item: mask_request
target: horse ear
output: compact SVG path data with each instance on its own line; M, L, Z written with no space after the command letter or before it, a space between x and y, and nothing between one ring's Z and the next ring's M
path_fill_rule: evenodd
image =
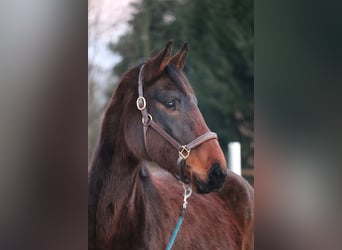
M188 44L189 43L185 42L179 52L178 52L171 58L170 63L173 63L178 69L182 70L185 64L186 58L187 60L188 48Z
M146 63L147 69L148 67L151 72L157 72L157 74L161 73L169 63L171 58L171 53L173 42L174 41L169 41L164 49L157 54L156 56L149 60L150 61Z

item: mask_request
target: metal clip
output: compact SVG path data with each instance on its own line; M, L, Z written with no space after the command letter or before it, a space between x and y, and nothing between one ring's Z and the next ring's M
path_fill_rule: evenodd
M191 186L184 183L183 184L184 192L183 207L184 211L187 207L187 203L188 205L187 199L191 196L192 192Z

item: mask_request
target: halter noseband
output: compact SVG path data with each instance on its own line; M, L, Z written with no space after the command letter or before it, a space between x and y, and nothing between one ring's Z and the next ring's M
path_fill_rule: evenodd
M186 160L189 156L192 149L198 146L204 142L211 139L217 139L217 134L213 132L207 132L194 139L194 140L185 145L182 145L161 128L162 127L153 121L152 115L147 112L146 107L146 100L143 95L143 91L142 72L144 67L144 63L140 69L139 73L138 82L138 97L136 101L137 109L141 111L142 117L143 130L144 142L144 148L147 155L149 157L147 150L147 142L146 137L148 128L151 127L158 133L175 148L178 152L179 158L178 156L177 164L179 165L181 174L182 181L184 181L184 169Z

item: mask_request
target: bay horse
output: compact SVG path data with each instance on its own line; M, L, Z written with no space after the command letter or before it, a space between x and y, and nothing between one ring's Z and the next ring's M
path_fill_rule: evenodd
M211 132L198 108L194 92L183 71L188 52L187 42L174 56L171 56L172 42L169 42L163 50L143 64L129 69L121 78L105 112L99 141L89 173L88 220L88 237L89 249L109 249L128 250L141 249L156 250L165 249L170 239L180 213L183 199L183 188L180 182L190 185L194 191L188 202L183 224L180 229L172 249L227 249L234 250L239 249L248 250L254 248L253 221L253 188L241 177L227 170L226 162L215 133ZM151 171L150 161L160 166L161 170Z

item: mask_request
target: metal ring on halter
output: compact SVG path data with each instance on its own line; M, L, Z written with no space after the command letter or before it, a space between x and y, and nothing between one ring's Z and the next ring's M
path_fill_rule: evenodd
M142 119L142 121L143 125L147 125L146 126L150 124L152 121L152 116L149 114L147 114L148 121L146 123L143 116Z
M137 109L141 111L145 109L146 107L146 101L144 97L140 96L141 97L138 97L136 101Z
M188 158L190 154L191 149L186 146L187 145L182 145L181 148L178 153L180 154L178 155L184 159L184 160Z

